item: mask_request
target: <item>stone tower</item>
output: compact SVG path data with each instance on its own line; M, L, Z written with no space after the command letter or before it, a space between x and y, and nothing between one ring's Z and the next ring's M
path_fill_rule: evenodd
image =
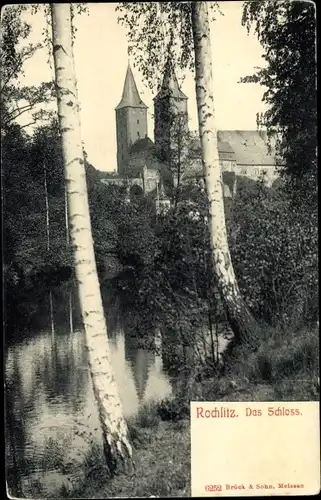
M117 165L119 174L124 174L129 161L129 151L132 145L138 140L147 137L147 107L140 98L130 65L129 63L128 66L121 101L115 109L116 115L117 152Z
M169 162L170 150L177 147L177 141L178 137L186 136L188 132L188 115L187 104L188 98L181 90L178 83L170 55L165 66L163 80L159 91L154 100L154 134L156 150L159 157L162 161Z

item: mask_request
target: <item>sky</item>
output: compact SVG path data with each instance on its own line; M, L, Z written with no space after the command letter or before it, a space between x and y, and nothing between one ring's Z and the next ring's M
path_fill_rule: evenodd
M115 108L120 101L128 63L126 29L117 23L117 14L115 10L115 3L88 3L89 13L77 16L76 23L77 30L74 50L76 72L81 110L82 137L89 161L100 171L112 171L117 169L116 158L116 137ZM256 84L244 84L238 83L241 77L252 74L256 66L263 66L262 49L256 37L252 34L248 35L246 28L241 25L242 9L243 1L226 1L219 4L224 16L219 15L211 24L211 33L214 94L217 126L218 130L256 130L256 113L264 111L265 107L261 100L265 89ZM21 78L21 83L28 85L35 85L53 78L53 63L50 59L46 46L25 63L24 70L25 76ZM198 130L194 75L187 73L181 89L188 97L188 107L191 130ZM153 141L153 95L136 68L132 64L133 73L142 99L148 107L148 135ZM38 12L35 16L28 15L28 21L32 26L32 33L28 41L35 42L44 40L42 33L46 24L43 12Z

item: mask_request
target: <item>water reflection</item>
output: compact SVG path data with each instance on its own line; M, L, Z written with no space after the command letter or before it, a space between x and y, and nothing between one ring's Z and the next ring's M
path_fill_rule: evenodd
M10 491L17 496L24 496L27 492L31 481L37 481L46 488L52 488L52 483L59 484L57 476L63 465L81 458L89 445L90 438L100 439L99 424L87 364L84 334L78 330L71 333L57 329L53 338L49 330L41 332L30 339L24 339L13 345L8 347L5 370L6 390L6 429L7 477ZM115 376L119 388L125 416L130 417L138 411L140 405L151 400L159 400L171 394L171 386L168 378L163 371L160 356L152 351L141 348L133 337L126 334L119 328L111 334L111 353ZM80 435L80 429L84 429L84 436Z
M141 404L144 400L148 376L150 368L154 361L154 354L150 351L145 351L139 347L138 340L132 336L128 336L126 340L125 347L125 358L131 367L134 381L139 404L140 402Z

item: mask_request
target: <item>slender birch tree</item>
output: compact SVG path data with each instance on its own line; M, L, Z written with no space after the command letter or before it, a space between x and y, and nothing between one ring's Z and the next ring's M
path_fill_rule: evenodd
M46 218L46 227L47 245L46 247L48 254L50 250L50 222L49 199L48 195L47 176L47 169L45 161L44 161L43 165L44 173L44 188L45 196ZM50 315L51 333L53 337L55 334L54 318L53 299L52 290L50 285L49 297Z
M161 81L165 62L169 50L173 56L173 66L195 71L196 91L203 169L206 190L209 202L209 227L211 238L211 250L216 280L212 287L217 285L232 329L237 341L252 343L257 334L258 329L257 324L241 296L231 260L228 244L224 209L223 186L219 160L213 91L211 46L210 39L210 22L207 2L154 2L137 4L123 2L116 8L121 14L117 20L127 28L130 52L134 52L137 63L152 89L156 74ZM208 2L214 13L218 10L216 2Z
M104 450L108 471L113 473L121 466L132 466L132 451L128 436L127 425L123 416L120 398L111 363L111 355L96 266L91 227L81 134L79 109L72 46L71 4L63 3L51 5L52 36L58 111L62 142L65 180L66 184L71 245L74 258L75 271L85 335L89 366L94 394L98 410L103 439Z
M241 296L233 268L228 243L225 218L222 179L218 149L213 90L212 63L209 16L207 2L191 2L191 15L195 61L195 84L197 103L199 131L201 146L204 179L209 205L209 226L213 265L219 289L225 305L231 326L237 339L244 341L251 340L256 334L257 326Z

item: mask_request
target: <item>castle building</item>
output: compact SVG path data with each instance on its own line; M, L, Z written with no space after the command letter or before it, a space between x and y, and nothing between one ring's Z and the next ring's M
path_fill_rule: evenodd
M163 184L175 185L179 176L180 181L185 183L203 180L200 142L198 136L189 133L188 124L188 98L180 89L170 57L165 66L163 80L157 94L154 98L154 142L148 137L147 116L148 108L140 97L130 64L128 64L121 100L115 109L116 119L117 153L117 174L104 174L100 181L107 184L113 183L120 184L126 182L129 188L135 186L145 193L162 193L163 202L165 198ZM268 148L266 132L230 130L217 132L218 146L224 192L224 196L233 197L236 191L236 180L238 176L244 176L256 181L263 174L268 185L272 185L277 176L274 155Z
M172 149L180 149L179 154L186 154L186 143L178 144L178 141L186 139L188 135L188 111L187 107L188 97L181 91L170 59L168 59L164 69L164 77L159 91L154 99L154 114L155 118L154 129L155 145L157 154L160 159L166 163L170 162L171 158L174 153Z
M128 65L121 101L117 106L115 110L116 114L117 157L117 163L118 173L122 175L126 174L131 147L138 141L147 137L147 107L140 98L137 88L130 65Z

